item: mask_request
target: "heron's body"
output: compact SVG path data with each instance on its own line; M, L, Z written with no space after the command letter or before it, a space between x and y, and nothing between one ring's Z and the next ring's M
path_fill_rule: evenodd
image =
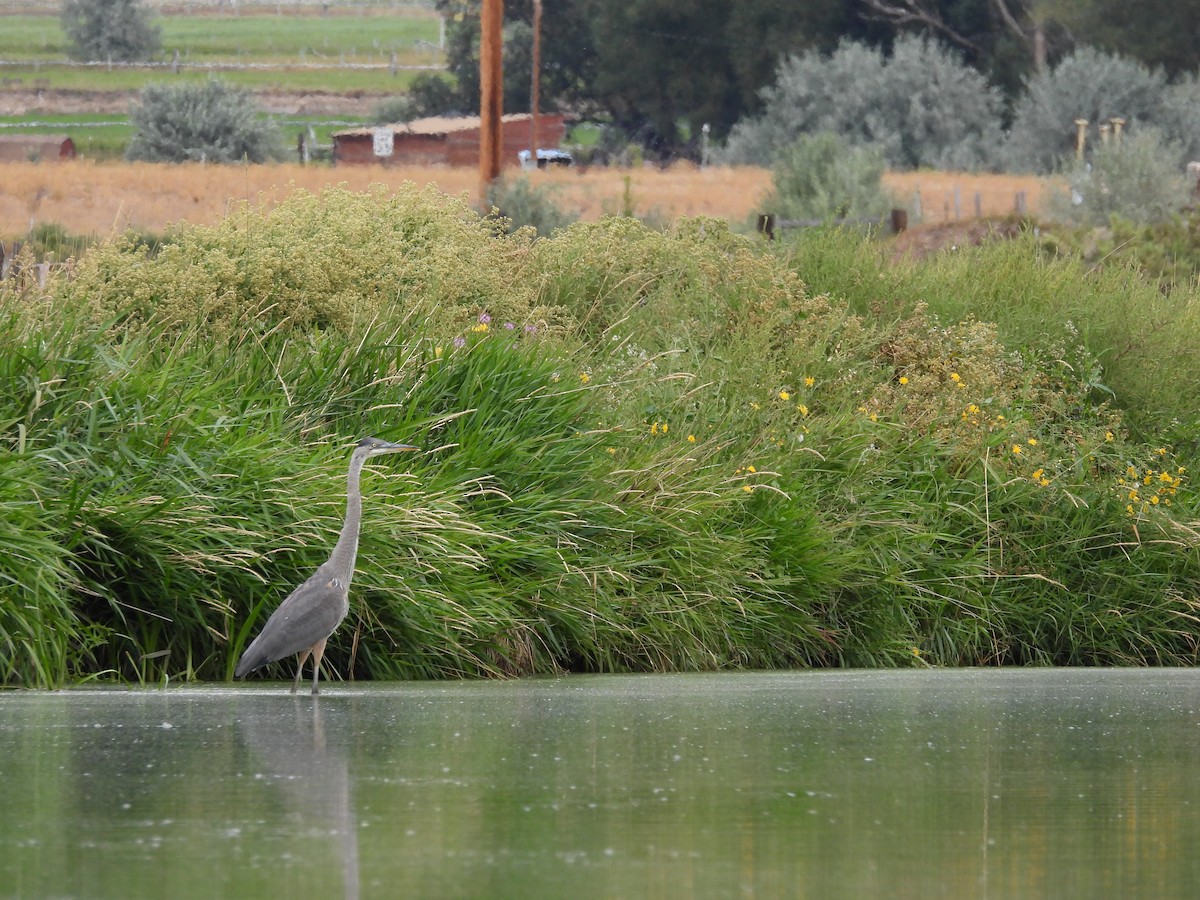
M288 596L273 613L260 633L241 656L234 675L241 677L262 666L298 653L298 668L291 692L296 691L306 660L312 655L312 693L317 694L321 658L328 638L348 613L349 605L349 590L356 560L361 512L360 474L365 461L372 455L418 449L409 445L392 443L369 437L358 444L351 457L348 478L346 519L330 558Z

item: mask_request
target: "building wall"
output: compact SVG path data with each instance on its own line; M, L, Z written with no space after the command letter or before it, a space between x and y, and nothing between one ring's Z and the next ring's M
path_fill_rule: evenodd
M396 131L391 157L376 157L373 150L373 137L368 133L354 133L335 135L334 159L337 164L425 165L474 166L479 164L480 128L469 128L442 134L427 135ZM518 152L529 147L529 121L502 122L501 164L506 167L518 166ZM538 141L540 148L558 147L564 139L566 129L563 117L558 115L539 116Z
M6 135L0 142L0 161L20 161L24 162L34 159L40 161L56 161L76 158L75 146L72 139L59 137L48 138L40 136Z

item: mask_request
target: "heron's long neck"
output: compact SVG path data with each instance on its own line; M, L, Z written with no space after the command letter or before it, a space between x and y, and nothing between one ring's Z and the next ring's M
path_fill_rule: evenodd
M356 454L352 457L349 469L347 485L347 510L344 524L337 542L330 558L336 572L348 587L353 574L357 552L362 506L360 486L360 476L366 457Z

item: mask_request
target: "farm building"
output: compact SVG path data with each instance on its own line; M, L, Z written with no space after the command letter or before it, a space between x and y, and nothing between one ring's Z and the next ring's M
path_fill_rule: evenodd
M31 134L0 134L0 161L55 161L75 158L76 150L73 140L65 135Z
M455 166L477 165L479 160L481 121L479 117L433 117L392 125L345 130L333 134L333 159L335 164L381 164L385 165L436 164ZM502 136L501 163L505 166L517 166L519 152L530 148L530 114L504 115L501 120ZM556 148L565 136L564 116L543 114L538 117L538 147Z

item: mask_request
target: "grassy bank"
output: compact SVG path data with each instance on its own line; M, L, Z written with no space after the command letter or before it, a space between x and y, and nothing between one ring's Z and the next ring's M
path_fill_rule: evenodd
M327 554L340 520L348 443L367 433L420 444L422 454L372 465L352 612L326 654L336 671L364 678L811 665L1194 663L1199 564L1190 477L1194 448L1159 438L1194 414L1187 397L1169 409L1137 378L1114 387L1090 319L1111 314L1108 287L1087 276L1068 286L1075 329L1048 326L1060 313L1051 302L979 309L918 267L886 281L871 250L838 237L771 254L712 220L688 220L664 235L626 219L576 225L549 241L497 234L460 201L408 186L397 191L294 193L267 213L240 208L217 225L182 229L155 254L132 243L98 247L40 292L29 282L5 281L0 369L11 388L0 400L0 524L9 553L0 560L0 678L11 684L52 685L94 676L134 679L227 678L240 651L281 597ZM1065 263L1045 262L1031 243L970 251L961 271L1000 271L1016 297L1067 289ZM1132 346L1121 364L1148 368L1160 345ZM1170 378L1189 383L1189 358L1170 359Z

